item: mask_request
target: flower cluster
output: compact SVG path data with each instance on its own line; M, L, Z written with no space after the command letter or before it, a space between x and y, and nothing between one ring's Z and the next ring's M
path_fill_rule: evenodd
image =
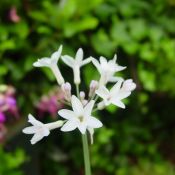
M58 115L64 119L55 122L44 124L37 120L29 113L28 120L33 126L28 127L22 130L25 134L34 134L33 138L30 140L33 145L44 137L49 135L50 131L57 128L61 128L60 130L64 132L71 131L77 129L83 134L84 134L88 131L91 137L91 144L93 141L93 137L94 129L102 127L103 124L100 120L93 116L93 112L104 109L107 106L111 104L115 105L121 108L126 108L122 100L128 97L131 93L136 87L136 85L132 79L125 80L121 77L115 76L116 73L125 69L126 67L121 66L116 63L117 57L115 54L113 59L108 61L106 58L101 56L98 60L91 56L83 60L83 51L80 47L77 52L74 58L68 55L62 55L62 46L60 46L58 50L52 54L50 58L46 57L39 59L32 66L39 67L48 67L53 73L61 89L64 96L63 103L72 109L62 109L58 111ZM79 85L81 82L80 68L88 63L92 63L96 68L100 75L100 80L92 80L89 86L89 91L87 94L83 91L79 91ZM70 83L65 81L57 64L60 59L73 70L74 82L76 89L76 95L72 91L72 87ZM109 90L107 87L108 83L112 83L114 84Z

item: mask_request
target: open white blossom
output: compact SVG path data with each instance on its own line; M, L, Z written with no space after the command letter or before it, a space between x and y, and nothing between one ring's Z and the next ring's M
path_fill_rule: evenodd
M116 77L115 78L114 74L119 71L124 70L126 67L119 66L116 62L117 58L117 55L114 55L113 59L109 61L107 61L107 59L105 57L101 56L100 58L100 62L99 62L94 58L92 58L92 61L95 66L100 74L101 78L100 76L99 86L107 85L105 84L108 82L115 82L119 80L120 79L122 78Z
M31 140L31 144L34 144L39 141L44 137L48 136L50 134L50 130L58 128L62 126L64 122L60 120L61 121L51 122L53 123L44 124L41 122L37 120L30 114L28 116L28 122L32 124L34 126L30 126L23 129L23 133L28 134L34 134L34 135Z
M61 55L62 49L62 45L61 45L58 50L59 51L54 52L49 59L49 57L46 57L39 59L34 63L33 62L33 66L38 67L49 67L52 71L56 78L59 85L63 84L64 82L64 80L59 69L57 65L59 59Z
M133 79L130 79L125 81L123 80L119 80L110 90L110 91L104 86L100 87L97 91L96 89L96 94L102 98L103 100L103 102L99 104L99 108L102 108L102 103L106 106L113 104L119 107L124 108L125 108L125 106L123 102L121 100L127 97L131 94L131 90L132 91L136 88L136 84L131 80Z
M71 110L63 109L58 112L59 115L64 118L68 120L67 121L63 126L61 129L61 131L71 131L77 128L79 129L82 134L86 134L85 133L88 128L97 128L102 127L102 123L99 120L92 116L91 115L92 110L94 105L94 101L92 100L84 107L81 102L77 97L73 95L71 101L72 106L73 110L73 111Z
M66 55L62 56L62 60L65 61L63 62L73 69L74 79L74 83L76 84L80 84L81 81L80 76L80 67L81 67L86 64L88 64L91 60L91 58L86 58L88 59L83 60L83 50L80 48L79 48L76 54L75 59L72 57L68 55Z

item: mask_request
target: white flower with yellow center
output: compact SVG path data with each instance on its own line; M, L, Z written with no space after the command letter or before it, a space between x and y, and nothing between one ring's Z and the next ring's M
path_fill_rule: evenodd
M61 131L71 131L77 128L79 129L82 134L86 134L85 133L88 128L98 128L102 127L102 123L96 118L92 116L91 115L92 110L94 105L94 101L92 100L85 106L83 106L81 102L77 97L73 95L71 99L71 103L73 110L73 111L71 110L63 109L58 112L59 115L64 118L68 120L67 121L63 126L61 129Z
M65 61L63 62L73 69L74 79L74 83L76 84L80 84L81 81L80 76L80 67L81 67L86 64L88 64L91 60L91 58L86 58L88 59L83 60L83 50L80 48L79 48L76 54L75 59L72 57L68 55L66 55L62 56L62 60Z
M61 55L62 49L62 45L61 45L58 50L59 51L54 52L49 59L49 57L46 57L39 59L34 63L33 62L33 66L38 67L49 67L52 71L56 78L59 85L62 85L64 82L64 80L59 69L57 65L59 59Z
M100 58L100 62L99 62L94 58L92 58L92 61L95 66L100 74L101 78L100 76L99 86L102 86L107 84L105 83L111 82L115 82L119 80L120 78L114 76L115 73L122 70L126 68L126 67L119 66L116 62L117 58L117 55L114 55L114 58L112 60L108 61L107 60L105 57L101 56Z
M34 135L31 140L31 144L34 144L39 141L44 137L48 136L50 134L50 130L51 130L61 127L63 125L64 121L58 121L46 124L44 124L41 122L37 120L30 114L28 116L28 122L32 124L34 126L30 126L23 129L23 133L28 134L34 134Z

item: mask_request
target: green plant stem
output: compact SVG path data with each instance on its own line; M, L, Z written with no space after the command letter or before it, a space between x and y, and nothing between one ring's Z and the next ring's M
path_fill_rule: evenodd
M90 160L89 151L88 144L87 133L83 134L82 133L82 137L83 151L84 159L85 171L85 175L91 175L91 171Z
M76 84L76 89L77 97L80 99L79 86L79 84Z

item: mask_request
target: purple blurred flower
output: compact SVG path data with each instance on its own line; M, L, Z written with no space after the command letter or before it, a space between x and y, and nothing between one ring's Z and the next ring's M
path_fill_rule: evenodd
M4 114L1 112L0 113L0 123L4 123L6 119Z
M1 85L0 88L1 89L0 94L0 114L1 112L4 116L8 115L13 116L17 118L19 117L18 110L15 97L14 98L15 89L11 86L9 86Z

